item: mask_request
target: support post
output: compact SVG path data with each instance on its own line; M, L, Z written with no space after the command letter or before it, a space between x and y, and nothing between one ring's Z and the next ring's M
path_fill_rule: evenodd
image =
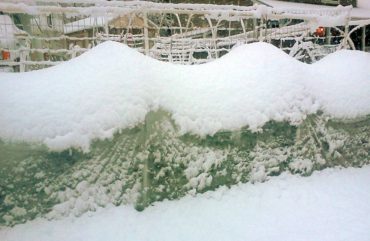
M21 72L25 72L26 68L25 64L26 58L26 56L24 50L21 50L20 53L20 66L19 71Z
M249 43L248 42L248 38L246 32L245 23L244 25L244 20L243 19L239 20L241 21L241 25L242 27L245 40L245 44Z
M361 40L362 44L361 44L362 46L362 50L365 51L366 51L366 25L362 27L362 40L361 38L362 42Z
M351 41L349 34L349 26L350 16L350 12L347 12L346 24L345 26L344 41L345 39L343 47L346 49L347 49L348 45L348 41Z
M109 26L108 19L106 16L104 27L105 34L108 36L109 34Z
M331 44L331 37L332 39L331 33L331 29L332 28L328 27L326 29L326 44L329 45Z
M258 38L258 33L257 24L257 20L255 16L253 19L253 38L256 39Z
M214 52L214 56L212 56L212 55L211 53L211 58L216 57L214 58L218 58L217 49L216 39L217 37L217 28L218 22L214 27L211 20L208 16L206 18L208 22L211 29L212 37L212 43L213 47L212 45Z
M259 31L259 41L262 42L264 40L263 33L264 20L262 16L260 20Z
M345 40L343 44L344 44L343 46L346 50L348 46L349 37L350 39L349 34L349 25L347 24L346 23L344 35L344 40Z
M148 25L147 12L145 12L143 13L144 17L143 15L144 23L144 41L145 55L149 55L149 42Z

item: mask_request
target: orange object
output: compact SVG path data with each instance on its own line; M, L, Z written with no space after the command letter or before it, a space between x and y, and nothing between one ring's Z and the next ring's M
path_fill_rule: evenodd
M2 50L2 59L5 60L10 60L10 52L8 51Z
M324 37L325 35L325 28L324 27L320 27L318 28L317 28L314 34L315 36L320 37Z

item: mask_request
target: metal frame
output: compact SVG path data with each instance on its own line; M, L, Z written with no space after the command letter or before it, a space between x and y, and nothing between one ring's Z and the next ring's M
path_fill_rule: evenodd
M23 0L4 0L0 5L0 11L8 15L20 14L28 20L21 26L28 34L14 38L25 43L17 48L10 48L6 50L23 57L16 61L0 61L0 65L18 66L19 71L26 71L54 65L79 55L100 42L110 40L125 43L143 53L157 59L182 64L195 64L207 62L219 57L228 52L234 46L239 44L260 41L276 43L285 51L302 60L302 53L313 62L328 53L319 49L335 49L353 47L350 41L348 29L351 7L339 7L328 10L312 9L276 9L262 5L242 6L199 4L172 4L136 1L112 1L94 0L86 1L78 0L73 4L65 0L38 0L35 5ZM330 19L344 19L340 26L345 30L340 32L341 43L334 44L328 39L332 36L318 37L313 35L314 26L320 26L321 18ZM110 26L110 21L119 18L129 18L128 24L118 28L118 32ZM79 25L75 28L81 30L71 33L61 32L60 30L75 23ZM55 19L55 25L51 26L42 19L52 15ZM271 21L279 22L279 27L275 28L270 26ZM286 42L294 42L294 46L286 46ZM132 33L132 28L136 28L137 33ZM141 26L134 26L136 20ZM38 32L30 31L39 28ZM88 18L93 22L86 22Z

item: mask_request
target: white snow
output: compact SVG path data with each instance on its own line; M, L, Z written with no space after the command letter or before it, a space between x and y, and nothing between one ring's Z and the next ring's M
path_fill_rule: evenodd
M86 214L78 218L70 217L52 221L41 219L34 220L11 228L7 227L0 230L1 241L54 241L65 240L72 241L83 240L96 241L107 240L112 241L119 240L142 241L161 240L177 241L186 240L198 241L209 240L220 241L224 240L243 241L247 240L256 241L309 241L313 240L338 241L368 241L370 236L370 193L369 189L370 177L370 166L366 166L360 169L351 168L345 169L329 169L319 172L314 172L312 176L304 178L286 174L271 178L267 183L243 184L228 189L224 187L216 191L199 194L194 197L190 195L180 200L157 203L141 212L137 212L131 206L110 207Z
M183 133L190 132L201 135L212 134L222 129L235 130L247 125L252 131L258 131L267 121L274 120L280 121L287 120L294 124L298 123L308 115L320 109L333 118L356 118L370 113L370 54L354 51L341 51L333 54L313 65L307 65L297 61L273 46L265 43L257 43L237 47L224 57L207 64L192 66L183 66L160 62L145 56L126 46L115 42L106 42L77 58L54 67L34 72L11 74L0 74L0 138L6 140L36 142L44 143L52 149L59 150L73 146L88 150L90 142L95 138L108 138L119 129L132 127L143 121L148 111L161 108L170 112Z
M317 63L311 66L311 75L310 80L306 85L310 92L314 94L316 99L318 99L323 107L324 111L332 116L342 118L348 118L352 116L357 116L366 113L370 113L369 105L370 89L370 54L358 51L355 52L347 50L343 50L334 53L326 57Z
M109 17L88 17L90 18L85 18L80 20L68 23L64 25L64 33L67 34L73 33L76 32L83 30L87 30L92 28L103 27L113 18Z
M15 48L17 41L15 34L25 34L25 32L19 29L13 22L10 16L6 15L0 15L0 49L3 48Z
M363 8L368 9L370 10L370 1L368 0L357 0L357 5L359 8Z
M308 10L313 9L326 11L324 9L331 10L338 8L334 6L329 6L313 4L290 2L275 0L261 0L261 2L263 2L267 4L275 9L293 9ZM350 13L350 17L353 19L370 19L370 1L368 0L356 0L358 1L358 5L357 7L352 9ZM321 20L325 21L325 18L321 18Z

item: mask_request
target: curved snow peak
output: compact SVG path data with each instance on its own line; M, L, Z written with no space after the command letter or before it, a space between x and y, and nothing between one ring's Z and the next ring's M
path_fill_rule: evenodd
M132 127L143 121L149 111L162 108L171 113L182 133L189 132L201 135L213 134L222 129L235 130L247 125L252 130L256 131L269 120L281 121L286 120L297 124L310 113L314 113L320 109L333 117L352 118L370 113L370 55L354 51L343 51L336 53L313 65L307 65L297 61L271 45L262 43L239 46L223 57L208 64L192 66L183 66L161 62L145 56L126 46L115 42L105 42L77 58L54 67L32 72L0 75L0 138L4 139L42 142L54 150L59 150L74 146L87 150L92 139L110 137L119 129Z
M370 114L370 54L365 52L357 51L344 50L333 53L320 61L312 65L310 71L310 78L304 82L312 96L319 101L322 109L331 116L338 118L351 118L360 116Z

